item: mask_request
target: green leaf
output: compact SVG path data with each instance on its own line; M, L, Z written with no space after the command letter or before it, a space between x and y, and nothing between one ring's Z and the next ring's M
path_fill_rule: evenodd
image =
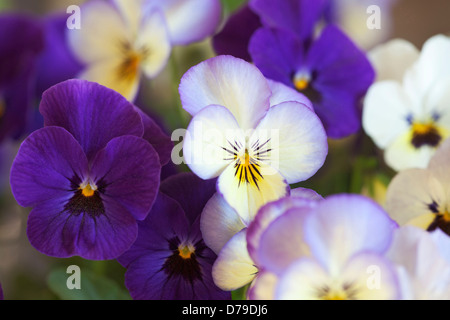
M231 14L247 3L247 0L221 0L223 8L224 13L227 15Z
M240 288L231 292L232 296L232 300L246 300L247 292L249 285L247 285Z
M47 278L47 284L53 293L63 300L129 300L131 299L130 295L115 282L104 276L99 275L88 270L82 269L80 271L80 289L69 289L67 285L67 281L72 274L65 271L67 270L63 268L59 268L52 271Z

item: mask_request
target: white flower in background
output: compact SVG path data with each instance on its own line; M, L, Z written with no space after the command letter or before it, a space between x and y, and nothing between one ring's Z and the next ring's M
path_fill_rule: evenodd
M450 51L450 38L443 35L438 35L427 40L420 53L410 44L403 40L393 40L371 51L370 57L377 72L377 81L370 87L364 101L363 118L363 128L379 148L383 150L386 163L396 171L414 167L425 168L434 152L450 134L450 65L449 61Z
M401 225L413 225L429 231L440 229L450 236L450 139L444 142L431 159L427 168L416 168L404 170L396 175L388 186L386 197L386 209L390 216Z
M450 238L440 230L436 230L432 232L427 232L418 228L410 226L406 226L400 228L395 231L392 245L387 253L387 257L394 263L401 293L401 299L408 300L450 300Z
M133 101L138 91L141 75L150 78L156 77L165 67L173 45L182 45L201 40L213 33L220 20L221 9L219 0L111 0L107 1L93 0L88 2L81 8L82 14L81 29L68 30L69 44L76 57L86 66L79 77L87 80L94 81L117 91L129 100Z
M330 0L328 18L329 22L337 24L362 48L369 49L378 44L386 40L390 35L392 28L392 9L398 0ZM373 23L377 28L372 27ZM377 8L372 7L375 4ZM370 27L368 27L368 22Z

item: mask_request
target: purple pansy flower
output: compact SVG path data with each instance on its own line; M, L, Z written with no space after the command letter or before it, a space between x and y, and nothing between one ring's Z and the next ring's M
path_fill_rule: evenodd
M40 111L44 117L45 127L34 132L22 143L12 167L10 181L13 194L20 205L33 208L28 219L27 235L32 245L44 254L59 257L78 255L84 258L96 260L116 258L131 246L137 236L137 221L146 218L157 195L161 166L158 154L149 142L142 138L145 130L141 116L134 106L118 93L101 85L81 80L69 80L51 88L44 93L40 106Z
M217 55L230 55L251 62L251 58L248 52L248 44L253 33L262 26L258 15L251 10L247 4L230 17L220 32L214 36L212 44Z
M291 0L283 2L282 10L275 10L278 1L268 0L253 0L250 4L254 11L258 13L265 26L257 30L253 35L249 44L249 52L255 64L263 73L267 77L295 88L306 95L313 103L314 109L326 128L328 136L332 138L341 138L357 132L361 125L361 112L359 108L359 102L374 79L374 71L365 54L336 26L328 25L321 32L318 37L314 38L314 27L323 13L323 1L299 0Z
M230 294L219 289L213 282L211 271L216 255L204 243L200 229L200 216L204 206L215 192L215 180L202 180L191 173L181 173L165 180L161 185L160 192L154 206L146 219L139 222L139 233L135 244L117 260L128 269L125 275L125 283L133 298L141 300L198 299L202 300L211 299L230 299Z
M44 31L45 41L45 46L38 59L37 68L36 91L36 95L39 99L43 92L52 86L60 82L70 79L75 78L78 73L82 70L83 66L79 61L77 61L70 50L67 38L67 13L57 13L44 17L41 22Z
M39 24L31 18L27 16L16 14L2 14L0 17L0 41L1 45L0 50L0 141L9 138L18 138L24 131L26 127L29 109L32 102L35 66L37 57L43 46L43 38L42 31Z

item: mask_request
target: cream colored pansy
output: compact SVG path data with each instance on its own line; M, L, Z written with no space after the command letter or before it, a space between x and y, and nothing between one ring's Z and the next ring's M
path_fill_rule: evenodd
M438 35L429 39L424 45L420 53L410 44L403 40L396 39L373 50L370 55L372 61L377 71L377 81L370 88L364 100L363 119L363 128L379 148L383 150L386 163L395 170L399 171L408 168L425 168L434 152L450 134L450 65L447 60L450 53L450 38L443 35Z

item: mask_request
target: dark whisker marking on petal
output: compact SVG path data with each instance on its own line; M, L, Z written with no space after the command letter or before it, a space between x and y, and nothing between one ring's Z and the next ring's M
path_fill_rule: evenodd
M270 137L267 141L260 145L256 148L253 150L256 151L260 150L260 148L261 148L268 143L271 139Z
M237 153L228 149L224 147L221 147L223 150L235 156L237 156Z
M227 141L233 149L237 152L239 151L236 146L231 143L231 142L227 140Z

